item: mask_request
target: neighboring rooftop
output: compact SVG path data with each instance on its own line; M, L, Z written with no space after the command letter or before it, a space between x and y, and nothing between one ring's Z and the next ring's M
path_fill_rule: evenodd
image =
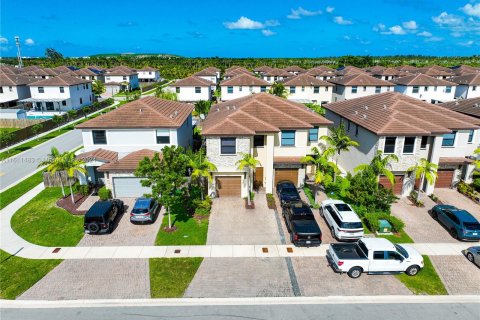
M36 79L22 75L13 74L9 74L0 72L0 86L11 86L26 85L33 82L37 81L39 79Z
M289 66L282 69L288 72L302 72L306 71L305 69L295 65L291 66Z
M182 87L193 87L198 86L196 87L207 86L212 86L216 85L212 82L203 78L201 78L197 76L191 76L186 78L178 80L173 84L169 85L173 87L175 86Z
M142 68L137 69L137 71L148 71L153 72L158 71L158 69L148 66L145 66Z
M473 73L471 74L467 74L450 78L449 81L453 82L459 85L479 86L480 86L480 73Z
M332 86L334 85L330 83L325 81L320 80L306 73L303 73L288 79L283 82L284 85L289 86Z
M372 76L365 73L359 73L361 74L356 74L338 77L333 78L326 80L329 82L345 86L394 86L391 82L376 78Z
M116 67L109 69L106 71L107 75L120 76L128 76L130 75L137 74L137 72L136 70L126 66L120 66Z
M30 83L29 86L69 86L87 83L89 83L92 81L88 80L79 78L68 75L63 74L61 75L46 79L42 79L42 80Z
M256 67L254 70L254 72L266 72L272 69L272 67L266 66L259 66L261 67Z
M263 73L263 76L272 77L292 77L293 75L293 74L283 69L273 68L271 68L271 69Z
M464 114L479 118L480 118L480 97L476 97L476 98L465 99L461 99L449 102L447 102L439 104L439 106Z
M262 79L256 77L250 74L242 73L233 77L233 78L221 81L220 85L223 86L268 86L271 84L270 83Z
M142 149L131 153L120 159L101 165L97 170L101 172L112 171L132 171L136 170L140 162L146 157L153 158L154 154L159 152L149 149Z
M95 161L99 160L103 162L109 162L116 161L118 158L118 153L114 151L107 150L100 148L92 151L86 152L80 154L75 158L82 160L86 162Z
M391 80L390 81L394 83L399 85L412 86L456 86L456 84L452 82L446 80L435 78L431 76L421 73L411 75Z
M218 68L212 67L207 67L209 68L205 68L200 71L193 74L195 76L217 76L218 72L220 72Z

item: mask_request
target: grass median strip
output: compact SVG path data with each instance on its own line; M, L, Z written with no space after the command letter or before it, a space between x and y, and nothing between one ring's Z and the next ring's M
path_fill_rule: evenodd
M437 273L429 257L424 254L424 268L415 276L409 276L405 274L396 275L397 278L409 289L416 295L447 295L448 293L445 287Z
M4 208L27 192L35 187L39 184L43 182L43 172L39 171L28 178L15 185L1 193L0 194L0 209Z
M29 202L17 211L12 218L11 223L12 229L22 238L32 243L43 246L75 246L83 236L84 232L83 227L83 216L75 216L63 209L56 206L56 201L62 197L61 188L57 187L52 187L44 190Z
M53 260L27 259L10 255L10 254L4 251L0 250L0 298L5 299L14 299L30 288L32 286L41 279L61 262L63 260Z
M196 273L203 259L203 258L155 258L149 260L151 298L178 298L183 297L184 293L188 287Z

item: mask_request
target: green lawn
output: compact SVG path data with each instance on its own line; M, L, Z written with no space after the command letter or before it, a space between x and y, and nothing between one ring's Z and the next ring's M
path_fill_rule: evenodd
M185 291L191 282L203 259L203 258L157 258L153 259L149 259L151 298L178 298L182 297Z
M14 299L20 295L32 286L60 263L62 260L46 260L28 259L12 256L4 251L0 250L0 299Z
M424 267L417 275L412 277L405 274L395 275L399 280L416 295L448 295L447 291L444 285L439 277L428 256L424 255Z
M84 232L83 227L83 216L75 216L63 209L56 207L56 201L62 197L61 188L57 187L53 187L44 190L13 215L11 222L12 228L19 236L32 243L44 246L75 246L83 236ZM64 188L67 193L68 188Z
M410 238L408 234L404 231L403 231L398 234L400 235L376 235L376 237L386 238L387 239L394 243L414 243L413 239Z
M8 205L39 184L43 182L43 173L40 171L10 188L1 193L0 194L0 210Z

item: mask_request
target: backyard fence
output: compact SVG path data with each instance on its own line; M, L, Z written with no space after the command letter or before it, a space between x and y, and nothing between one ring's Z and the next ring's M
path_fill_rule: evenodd
M34 119L36 120L30 119L0 119L0 128L23 128L34 125L34 124L43 122L46 120L44 119Z
M57 171L52 176L52 174L48 172L44 172L43 174L43 178L44 186L47 187L59 187L64 186L68 186L71 184L73 185L77 180L76 173L74 178L69 178L66 172L67 171Z

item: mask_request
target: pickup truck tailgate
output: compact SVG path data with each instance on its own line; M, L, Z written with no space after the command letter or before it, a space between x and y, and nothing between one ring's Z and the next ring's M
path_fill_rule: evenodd
M340 270L338 265L339 259L337 255L333 249L331 245L330 245L327 251L327 259L331 267L332 267L336 270Z

